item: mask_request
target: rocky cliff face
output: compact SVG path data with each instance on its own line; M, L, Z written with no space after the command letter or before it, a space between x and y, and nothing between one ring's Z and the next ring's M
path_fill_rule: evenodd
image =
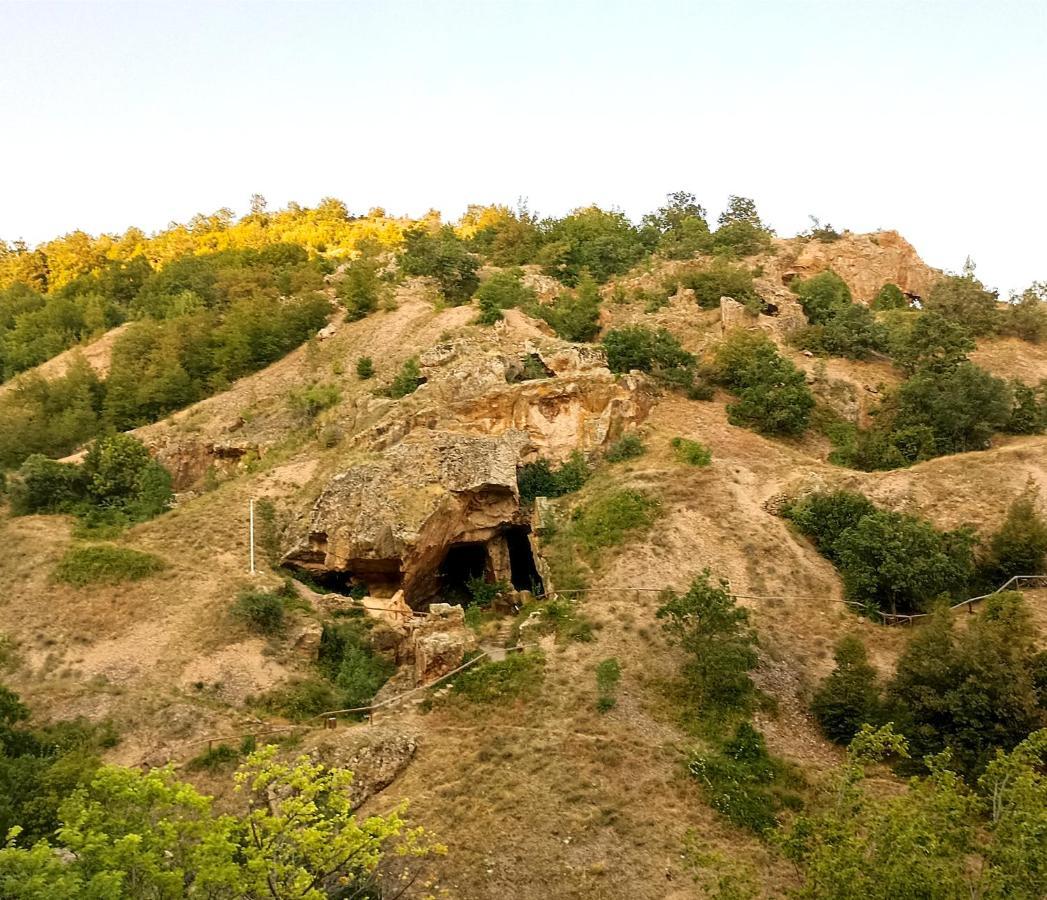
M904 293L923 298L943 273L926 265L911 244L894 230L869 234L853 234L847 231L839 240L828 242L814 240L804 241L796 239L781 242L781 277L786 283L795 278L806 278L830 268L845 281L857 302L870 303L885 282L895 283Z

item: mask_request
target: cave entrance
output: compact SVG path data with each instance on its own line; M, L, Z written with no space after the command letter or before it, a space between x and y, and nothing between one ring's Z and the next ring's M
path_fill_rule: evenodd
M513 526L505 530L505 538L508 550L512 585L518 591L530 591L537 596L543 594L543 583L535 562L533 550L529 538L529 528L525 526Z
M471 597L467 583L474 578L484 578L488 568L488 552L484 542L464 542L450 545L439 570L441 595L451 602L458 600L467 602Z

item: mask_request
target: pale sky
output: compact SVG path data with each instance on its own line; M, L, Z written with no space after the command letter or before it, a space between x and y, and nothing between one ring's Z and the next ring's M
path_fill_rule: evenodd
M957 271L971 253L985 282L1004 291L1047 278L1044 211L1047 206L1047 1L815 0L453 2L449 0L310 2L49 3L0 1L0 238L39 241L72 230L121 231L132 223L150 230L225 206L244 213L251 193L262 192L273 206L337 196L357 213L379 204L394 213L421 214L432 206L455 218L469 202L513 202L521 196L541 215L558 215L588 202L617 206L636 219L674 190L691 190L715 217L729 192L754 197L765 220L784 235L807 227L807 214L852 230L896 228L912 241L928 263Z

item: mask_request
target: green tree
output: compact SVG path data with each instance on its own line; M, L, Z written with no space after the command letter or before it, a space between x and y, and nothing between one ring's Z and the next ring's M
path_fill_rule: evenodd
M752 273L746 268L731 263L723 258L716 258L708 268L682 274L679 279L680 286L693 290L697 303L704 309L719 308L721 297L729 297L744 305L753 312L760 313L764 307L764 302L757 292L755 287Z
M539 256L546 272L569 286L577 285L585 272L599 283L605 282L613 275L627 271L644 255L647 249L642 236L623 213L616 211L605 211L593 205L573 212L565 218L544 222L542 226L544 243Z
M401 271L406 275L433 277L448 303L458 305L465 303L472 297L479 283L477 272L479 261L448 224L434 231L421 226L410 229L404 234L404 247L400 262Z
M1047 523L1037 510L1034 495L1024 495L1015 500L1009 507L1006 518L998 530L989 539L986 557L981 564L987 578L999 584L1015 575L1035 575L1047 572Z
M522 270L514 269L495 273L482 282L476 293L476 297L480 310L478 321L482 324L489 325L493 324L502 318L502 310L510 308L529 306L535 302L536 296L533 290L525 285L522 280Z
M548 323L561 339L574 342L587 342L595 339L600 330L599 317L601 307L599 289L595 280L585 272L577 280L577 287L573 292L561 294L553 303L541 305L536 310L539 317Z
M388 292L388 286L381 277L382 262L375 256L362 256L348 265L337 288L337 295L346 307L346 321L358 321L378 309L379 304Z
M659 252L669 259L687 259L710 248L711 237L705 209L697 202L695 196L687 192L680 191L668 194L666 204L655 212L644 216L642 225L643 231L650 232Z
M712 238L713 251L742 257L761 252L769 247L773 233L761 220L754 201L748 198L731 195L724 210L718 218L718 227Z
M946 318L965 325L975 337L986 335L995 330L998 321L996 293L988 291L971 273L961 276L949 275L939 280L932 288L922 305L926 311L938 313Z
M1012 298L1001 315L999 325L1000 333L1016 337L1032 343L1041 343L1047 340L1047 283L1035 283L1017 298Z
M823 325L852 305L852 295L846 283L833 270L827 270L806 279L796 280L791 283L790 288L797 296L810 323L817 325Z
M692 583L688 591L681 595L669 591L664 594L656 615L671 643L681 648L686 654L683 675L691 702L704 714L717 714L746 709L755 696L755 687L748 673L757 663L756 634L750 626L748 612L737 605L725 581L714 584L707 568Z
M362 356L357 359L356 366L356 372L360 380L367 380L374 376L374 366L372 358L368 356Z
M968 354L976 347L971 331L964 325L933 311L920 314L910 328L898 336L891 349L895 363L908 375L923 370L938 373L948 372L966 360Z
M878 311L882 311L898 309L906 309L910 305L907 297L896 284L889 283L884 284L872 302L872 308Z
M837 743L848 744L865 724L879 724L881 701L876 670L869 664L866 649L860 638L849 634L839 641L835 651L836 668L820 685L812 701L812 711L826 736Z

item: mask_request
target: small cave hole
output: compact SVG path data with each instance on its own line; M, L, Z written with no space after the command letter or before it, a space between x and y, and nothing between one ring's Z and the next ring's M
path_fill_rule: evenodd
M526 590L538 595L543 594L543 583L536 564L532 547L529 538L529 529L525 526L513 526L505 530L505 537L508 549L512 584L515 590L521 591Z
M464 542L451 545L448 549L439 570L440 592L445 602L467 602L472 598L467 585L471 579L485 577L489 564L488 552L484 542Z

